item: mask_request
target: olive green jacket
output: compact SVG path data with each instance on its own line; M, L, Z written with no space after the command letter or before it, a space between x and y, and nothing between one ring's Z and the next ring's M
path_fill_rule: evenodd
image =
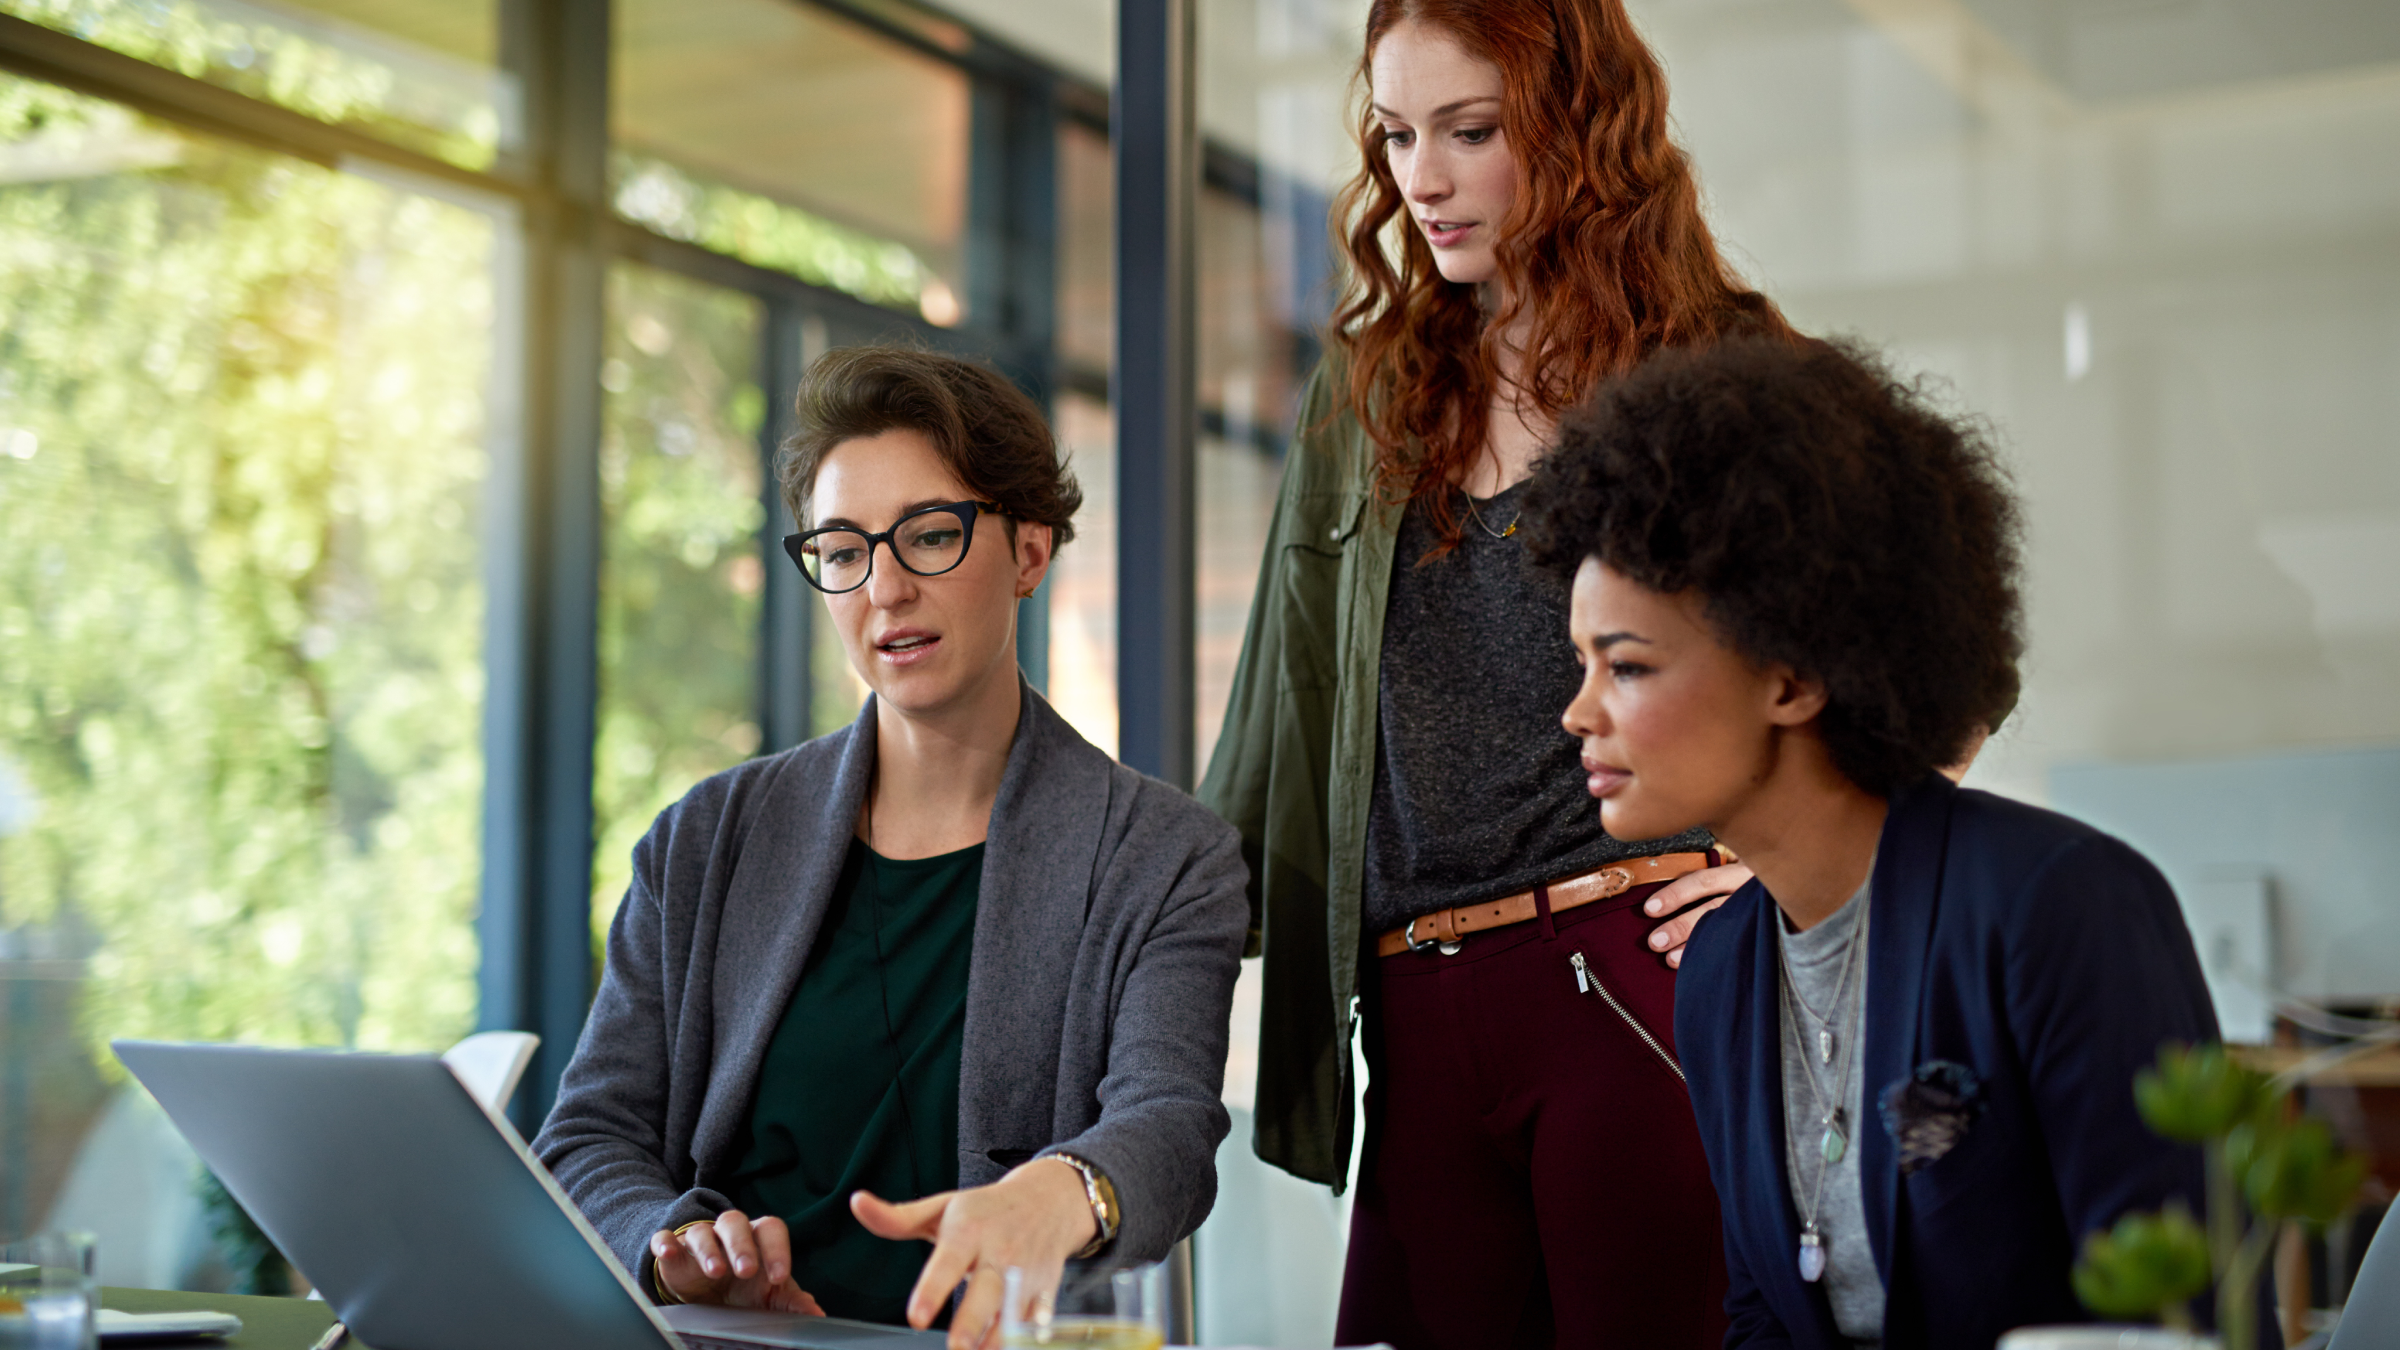
M1375 769L1378 678L1384 619L1402 503L1381 501L1375 487L1375 447L1350 413L1340 411L1336 377L1321 366L1305 391L1271 526L1224 722L1198 797L1238 829L1250 875L1251 953L1265 955L1254 1147L1259 1157L1304 1178L1344 1187L1353 1132L1350 1046L1363 950L1360 929L1368 814Z

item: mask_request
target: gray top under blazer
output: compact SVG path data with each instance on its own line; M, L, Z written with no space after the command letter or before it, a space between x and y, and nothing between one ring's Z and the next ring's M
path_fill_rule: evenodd
M1110 760L1028 688L987 834L965 1014L958 1137L960 1186L985 1185L1035 1155L1069 1150L1103 1169L1117 1189L1123 1220L1114 1251L1126 1259L1157 1259L1207 1217L1215 1196L1214 1150L1230 1128L1221 1095L1232 993L1249 917L1237 833L1183 793ZM826 913L874 766L877 707L872 699L851 727L708 778L662 814L634 851L632 882L611 926L601 986L553 1109L532 1148L618 1256L649 1288L649 1235L731 1207L717 1187L733 1168L765 1055Z

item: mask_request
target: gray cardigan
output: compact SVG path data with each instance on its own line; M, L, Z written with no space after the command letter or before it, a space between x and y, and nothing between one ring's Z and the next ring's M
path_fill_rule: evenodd
M1233 986L1249 916L1235 831L1182 793L1109 760L1029 689L991 817L965 1008L958 1139L960 1185L985 1185L1032 1156L1065 1150L1086 1158L1112 1178L1123 1213L1116 1254L1155 1260L1202 1222L1215 1200L1214 1150L1230 1126L1220 1099ZM632 884L611 926L601 986L552 1112L532 1148L618 1256L649 1287L649 1235L731 1207L720 1190L753 1105L762 1062L828 908L874 765L877 708L872 700L850 728L708 778L662 814L634 851Z

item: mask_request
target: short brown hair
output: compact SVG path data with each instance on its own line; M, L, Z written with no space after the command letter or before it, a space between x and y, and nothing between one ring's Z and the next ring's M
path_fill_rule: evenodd
M1011 527L1019 520L1051 526L1055 548L1073 539L1072 517L1082 504L1082 492L1059 454L1055 439L1039 407L1000 373L983 363L906 347L871 344L834 349L817 360L803 378L794 403L799 428L783 442L776 466L781 498L795 521L806 527L805 509L824 459L840 444L894 430L916 430L930 441L948 468L978 498L998 505Z

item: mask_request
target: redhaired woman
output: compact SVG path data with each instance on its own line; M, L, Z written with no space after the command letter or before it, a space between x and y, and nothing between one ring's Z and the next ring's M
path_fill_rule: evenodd
M1639 842L1607 836L1585 799L1577 749L1555 720L1579 683L1563 589L1528 564L1517 522L1522 489L1561 412L1653 350L1733 333L1790 334L1773 305L1737 281L1713 245L1685 157L1669 140L1663 74L1617 0L1376 0L1367 23L1360 171L1337 210L1350 287L1300 417L1225 723L1201 796L1242 831L1266 969L1255 1147L1266 1161L1339 1188L1351 1162L1350 1032L1363 1006L1367 1120L1337 1340L1415 1347L1530 1345L1704 1346L1722 1339L1724 1276L1717 1210L1672 1038L1676 954L1698 913L1750 878L1701 832Z

